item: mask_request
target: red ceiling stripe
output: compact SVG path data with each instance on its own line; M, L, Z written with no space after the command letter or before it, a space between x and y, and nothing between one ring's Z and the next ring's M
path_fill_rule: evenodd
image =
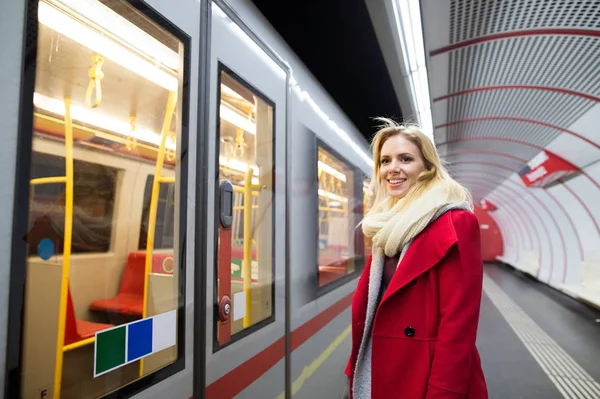
M549 215L558 232L563 250L563 264L566 265L566 244L561 230L553 215L541 200L535 195L531 192L524 190L526 193L531 195L546 211ZM548 228L543 221L544 220L534 207L532 207L537 215L540 220L541 218L541 224L546 234L547 239L549 247L550 255L550 265L549 278L548 282L551 280L554 268L554 259L553 248ZM519 198L518 193L510 189L515 194L515 198ZM538 279L541 271L541 266L537 273ZM488 182L485 180L481 180L479 184L486 183ZM540 250L540 264L542 257L542 253ZM477 181L481 178L473 178L474 181ZM524 187L519 185L515 182L514 182L519 188ZM519 201L514 201L515 205ZM503 187L508 188L507 185Z
M537 149L541 151L545 151L549 154L551 154L559 158L564 159L556 154L555 154L540 146L527 142L510 138L499 137L495 137L491 136L487 137L483 136L484 137L474 137L464 138L438 143L437 146L440 147L446 145L453 144L466 141L499 141L510 142ZM600 191L600 184L594 179L590 176L582 169L579 171L596 186Z
M439 125L435 127L436 129L455 125L460 124L483 121L513 121L534 124L558 130L578 138L586 142L599 149L600 149L600 144L598 144L585 137L567 129L541 121L524 118L510 117L493 116L491 117L480 117L472 118L449 122L444 124Z
M515 212L519 211L520 219L518 215L515 219L520 227L522 222L524 234L529 238L531 246L533 246L533 241L532 236L535 236L540 254L543 258L543 254L541 244L541 240L537 230L533 226L533 222L530 217L530 213L534 213L543 225L543 222L541 217L535 208L531 208L534 210L528 213L524 206L531 207L529 203L516 201L512 201L511 204L513 203ZM507 186L500 186L496 187L511 192L507 193L502 192L502 195L505 195L509 198L520 198L519 194L514 190ZM485 188L486 181L482 178L480 180L474 177L478 181L472 181L477 184ZM523 222L526 218L527 222ZM506 214L510 216L510 213Z
M503 32L479 37L453 44L437 49L431 51L430 56L434 56L452 51L461 48L477 44L498 40L517 37L536 36L544 35L569 36L600 37L600 30L565 28L545 28L541 29L533 29Z
M532 85L498 85L494 86L486 86L473 88L449 94L435 98L433 102L441 101L449 98L472 93L496 90L503 90L524 89L546 91L555 92L563 94L571 95L587 99L588 100L596 102L600 102L600 97L593 96L589 94L563 88L552 87Z
M575 233L578 246L580 253L580 258L583 262L584 256L582 242L579 234L574 222L569 214L557 198L552 194L550 190L543 190L557 205L563 212L567 218L572 228ZM581 203L588 213L588 214L598 229L598 226L587 208L583 203L581 199L576 193L571 190L562 182L563 186ZM502 177L506 179L503 181L507 181L520 188L524 187L515 182L502 176L502 175L486 172L486 174L497 177ZM566 279L566 266L563 270L562 282L565 283ZM470 176L466 175L467 179L477 176ZM599 235L600 235L600 230L598 230ZM458 178L460 179L460 175Z
M500 156L512 159L521 162L525 163L529 161L525 159L515 156L501 152L482 150L476 150L474 151L470 150L461 151L445 154L445 157L465 155L493 155Z

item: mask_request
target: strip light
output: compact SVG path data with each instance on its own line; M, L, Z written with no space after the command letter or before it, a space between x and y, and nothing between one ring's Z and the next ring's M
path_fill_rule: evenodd
M348 203L348 199L346 198L321 189L318 190L318 195L323 197L327 197L333 200L345 203Z
M111 9L107 7L97 0L57 0L62 4L68 7L76 13L102 27L109 28L111 33L156 61L175 71L179 69L180 63L180 58L178 54L132 23Z
M106 130L121 134L125 136L132 135L131 127L128 123L120 121L109 116L102 114L97 111L92 111L86 108L72 105L71 110L72 119ZM44 110L65 117L65 109L64 102L60 100L48 97L38 93L34 93L34 105L39 108ZM137 127L133 132L133 137L139 140L151 143L157 146L160 146L161 135L142 127ZM176 144L170 140L166 140L165 146L170 149L175 150Z
M408 73L408 81L413 102L418 115L418 119L421 127L425 134L434 140L428 79L425 57L419 0L392 0L392 4L406 70Z
M161 86L170 91L177 91L178 85L178 78L149 62L133 52L68 15L44 2L39 2L38 17L40 23L68 37L76 42L113 61L125 68ZM170 59L165 62L171 63Z
M346 182L346 177L345 175L329 165L321 161L318 161L318 169L323 171L335 177L339 180Z
M225 120L250 133L256 135L256 124L230 108L222 104L220 106L220 117Z

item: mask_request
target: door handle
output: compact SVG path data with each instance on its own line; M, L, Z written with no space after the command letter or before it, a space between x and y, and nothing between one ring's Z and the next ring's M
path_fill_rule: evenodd
M221 180L219 186L219 215L221 227L225 229L229 229L232 225L233 199L233 188L232 183L228 180Z

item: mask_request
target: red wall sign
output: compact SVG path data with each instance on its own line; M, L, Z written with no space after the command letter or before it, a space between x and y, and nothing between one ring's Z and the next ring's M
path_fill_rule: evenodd
M552 153L542 151L528 163L526 167L521 170L519 174L526 186L531 187L543 187L548 185L561 178L568 176L579 171L577 167Z

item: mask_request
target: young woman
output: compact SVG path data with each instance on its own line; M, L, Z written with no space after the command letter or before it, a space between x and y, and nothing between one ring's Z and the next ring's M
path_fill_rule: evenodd
M380 118L384 125L373 138L374 169L371 185L375 198L373 206L361 223L364 234L372 239L372 252L360 279L352 302L352 349L346 372L349 378L349 396L355 399L386 399L391 398L414 399L487 399L487 389L478 352L475 345L482 291L483 269L481 254L479 224L472 210L472 201L469 192L451 178L442 165L433 143L416 127L399 125L390 120Z

